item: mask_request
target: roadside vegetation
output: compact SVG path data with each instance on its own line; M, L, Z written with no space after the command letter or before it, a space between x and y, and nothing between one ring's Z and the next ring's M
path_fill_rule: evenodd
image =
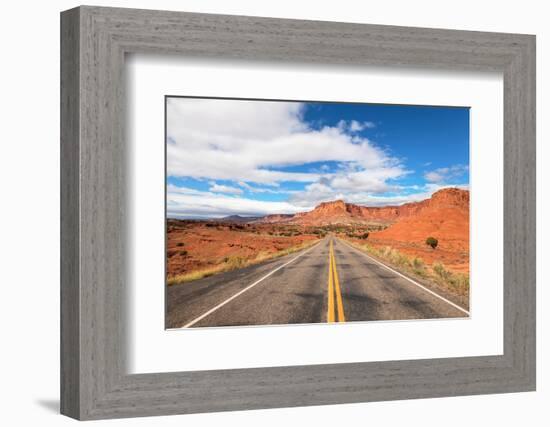
M233 256L224 257L215 266L172 276L167 278L167 285L170 286L188 282L211 276L220 273L230 271L254 265L267 260L274 259L306 249L319 242L316 240L310 240L299 245L280 250L275 252L270 252L262 251L253 257Z
M437 239L433 237L428 237L426 240L426 244L432 248L432 249L436 249L436 248L438 244L438 239Z
M421 258L408 256L391 247L387 246L379 248L369 244L360 244L353 241L345 240L355 247L369 254L402 272L423 279L430 280L445 288L446 288L459 295L468 295L469 291L469 274L457 273L448 270L441 262L435 262L431 265L426 264Z
M190 220L168 219L166 225L168 239L167 258L167 284L171 285L188 282L217 274L242 268L285 255L307 248L330 234L345 236L366 241L371 232L385 229L387 224L380 222L365 224L344 224L304 225L289 223L267 223Z

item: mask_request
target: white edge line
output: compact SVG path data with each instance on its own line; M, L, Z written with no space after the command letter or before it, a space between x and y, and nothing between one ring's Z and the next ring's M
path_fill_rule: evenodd
M316 244L310 248L301 253L289 261L281 265L268 273L253 283L232 296L214 307L195 319L180 328L188 328L192 326L201 320L208 316L222 307L239 296L255 286L279 270L290 264L316 247L321 243L321 241Z
M461 307L438 294L413 280L399 272L393 269L356 248L343 240L339 239L346 245L351 248L368 258L387 269L403 278L427 292L447 303L459 310L470 316L470 312L466 310Z

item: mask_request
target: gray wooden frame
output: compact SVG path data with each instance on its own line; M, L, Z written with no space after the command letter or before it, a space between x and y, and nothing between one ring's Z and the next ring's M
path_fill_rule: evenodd
M91 7L84 6L61 13L61 413L79 419L93 419L284 407L490 393L529 391L535 389L535 36L476 32L157 11ZM302 366L128 375L125 369L125 321L126 235L124 107L125 100L124 65L125 53L167 53L187 56L284 61L325 64L410 66L457 70L490 70L504 73L504 355L494 356Z

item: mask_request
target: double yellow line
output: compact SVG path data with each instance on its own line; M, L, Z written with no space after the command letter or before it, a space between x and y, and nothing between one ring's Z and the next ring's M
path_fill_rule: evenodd
M345 322L345 316L343 306L342 298L334 253L333 244L333 240L330 241L329 256L329 267L328 290L328 304L327 319L328 323L335 322L336 317L338 322ZM336 308L335 305L335 299L336 301Z

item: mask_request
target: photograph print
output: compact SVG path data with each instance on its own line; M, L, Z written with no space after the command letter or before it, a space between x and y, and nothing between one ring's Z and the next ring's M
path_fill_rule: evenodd
M165 325L167 329L337 323L388 320L469 318L470 273L469 176L470 111L468 107L211 98L165 96L166 201L166 241Z

